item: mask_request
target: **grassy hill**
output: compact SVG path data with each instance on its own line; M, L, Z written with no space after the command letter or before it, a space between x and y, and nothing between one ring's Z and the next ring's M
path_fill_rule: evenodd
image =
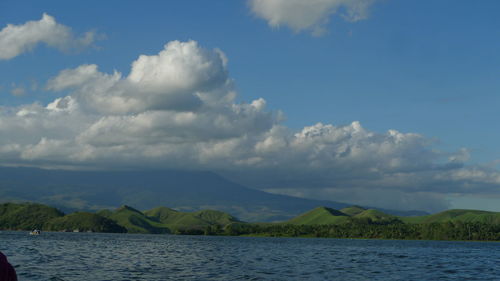
M83 231L106 232L150 233L159 234L165 233L186 234L227 235L309 236L314 235L321 237L354 238L427 239L462 240L500 240L500 212L493 212L473 210L450 210L436 214L416 217L396 217L374 209L366 209L356 206L345 208L340 211L325 207L318 207L283 223L245 223L224 212L212 210L205 210L193 212L184 212L165 207L159 207L143 212L125 205L115 210L102 210L97 213L79 212L65 215L56 208L34 203L0 203L0 229L15 230L31 230L36 228L51 231L76 230Z
M104 210L97 213L97 214L108 218L114 221L119 225L127 229L127 232L132 233L153 233L157 234L164 233L170 233L170 229L161 223L157 221L151 219L141 212L131 207L125 205L114 211Z
M365 219L369 219L373 222L388 222L399 219L395 216L393 216L374 209L369 209L361 212L351 217L354 217L352 218Z
M62 217L64 214L60 211L58 209L40 204L30 203L7 203L3 204L0 204L0 229L23 230L41 229L47 221L55 218Z
M159 207L143 212L126 205L119 208L115 211L105 210L99 211L97 214L114 221L119 225L127 229L127 232L132 233L194 233L202 232L212 226L220 228L228 224L235 222L239 222L237 219L226 213L212 210L205 210L194 212L182 212L166 207Z
M367 210L368 209L363 208L359 206L352 206L350 207L344 208L340 210L343 213L349 216L354 216L359 214Z
M203 229L209 226L216 225L224 226L230 223L237 222L239 221L237 219L226 213L213 210L205 210L189 213L191 212L181 212L165 207L159 207L146 211L143 213L150 218L156 220L172 230L176 230Z
M395 222L399 218L374 209L365 209L358 206L346 207L340 211L325 207L318 207L286 222L286 223L298 225L322 225L341 224L349 222L353 220L369 220L370 222L381 223Z
M347 222L349 220L349 216L337 210L325 207L318 207L306 213L292 219L286 222L286 223L298 225L309 225L330 224L338 224Z
M478 222L488 224L500 224L500 212L493 212L474 210L450 210L435 214L422 216L405 217L401 217L390 215L375 209L367 209L357 206L353 206L342 209L339 211L324 207L319 207L312 210L285 222L286 223L298 225L336 224L340 224L355 220L368 220L373 223L394 223L394 222L414 224L442 223L447 222Z
M454 209L445 211L435 214L423 216L405 217L399 217L403 222L415 224L416 223L437 223L450 221L453 222L479 222L491 224L500 224L500 212L494 212L474 210L460 209Z
M43 229L50 231L64 231L62 230L72 231L76 230L84 232L89 231L94 232L117 233L123 233L127 232L127 229L119 225L114 221L105 217L96 214L85 212L77 212L75 213L69 214L62 217L53 218L44 224Z

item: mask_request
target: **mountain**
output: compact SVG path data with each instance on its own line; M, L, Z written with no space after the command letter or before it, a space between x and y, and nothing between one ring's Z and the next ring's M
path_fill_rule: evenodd
M172 230L191 229L203 229L208 226L217 225L223 226L235 222L239 222L239 220L224 212L212 210L203 210L191 213L181 212L165 207L158 207L144 212L145 215L158 221Z
M367 209L357 206L351 206L340 210L340 211L324 207L318 207L285 222L290 224L301 225L332 224L342 224L350 221L349 218L360 219L368 219L372 222L379 223L390 223L395 222L413 224L422 224L452 222L476 222L494 225L500 225L500 212L494 212L475 210L464 210L460 209L450 210L430 215L404 217L406 216L394 216L375 209Z
M344 208L340 210L343 213L349 216L354 216L359 214L367 210L367 209L364 208L359 206L349 206L351 207Z
M78 212L70 214L60 217L54 218L46 222L43 226L43 230L54 231L72 231L76 230L84 232L90 231L93 232L118 233L123 233L128 232L126 228L119 225L114 221L110 219L104 217L93 213L83 212Z
M152 234L171 233L170 229L161 223L157 221L151 219L141 212L131 207L125 205L112 212L108 210L96 213L116 222L119 225L127 229L127 232L132 233L154 233Z
M478 222L492 224L500 224L500 212L493 212L476 210L458 209L454 209L430 215L423 216L405 217L400 217L401 220L406 223L437 223L450 221L455 222L461 221L462 222Z
M17 230L27 230L40 229L48 231L72 231L77 230L83 232L131 233L158 234L170 233L187 234L201 234L213 232L219 232L230 223L243 223L227 213L213 210L203 210L195 212L181 212L165 207L158 207L148 211L142 212L132 207L124 205L114 210L102 210L96 213L82 212L76 212L66 215L55 208L37 203L6 203L0 205L0 229Z
M314 209L299 216L287 221L286 223L294 224L299 225L309 225L330 224L337 224L344 223L348 221L349 216L337 210L325 207L318 207Z
M114 211L106 210L99 211L97 214L105 217L115 222L119 225L124 227L130 233L154 233L158 234L163 233L196 234L204 233L208 229L212 227L215 229L222 229L225 225L236 222L241 222L228 214L219 211L209 210L203 210L195 212L181 212L165 207L159 207L146 211L142 212L129 206L125 205Z
M357 206L350 206L339 211L337 210L325 207L318 207L312 210L285 222L288 223L298 225L342 224L352 221L352 219L367 220L378 223L386 223L399 221L398 217L384 213L378 210L372 209L367 209Z
M212 209L232 214L245 221L276 221L289 219L299 214L307 211L317 206L325 206L336 209L344 208L351 205L332 201L307 199L269 193L245 187L230 181L212 172L163 170L159 171L91 171L48 170L44 169L18 167L0 167L0 201L5 202L23 202L27 201L43 203L56 207L66 212L81 211L94 211L104 209L112 209L124 205L134 206L142 211L159 206L167 206L180 211L198 211L204 209ZM408 212L396 212L380 209L383 211L398 215L419 215L422 213Z
M398 218L395 216L384 213L378 210L372 209L368 209L361 212L359 213L352 216L352 217L357 218L362 218L369 219L374 222L379 222L390 221Z
M2 229L21 230L25 230L42 229L45 223L50 220L56 218L61 217L65 214L55 208L35 203L24 203L20 204L12 203L6 203L4 204L0 204L0 226Z

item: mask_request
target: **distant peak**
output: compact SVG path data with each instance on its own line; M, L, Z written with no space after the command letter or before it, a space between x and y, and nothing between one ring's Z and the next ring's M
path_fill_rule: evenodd
M343 213L350 216L354 216L364 212L368 209L355 205L348 207L339 210Z
M327 212L332 215L337 216L343 216L347 215L338 210L323 206L321 206L311 210L314 212L320 211Z
M127 210L135 212L141 213L140 211L134 208L127 205L123 205L121 206L116 210L118 211L122 211Z
M366 208L356 205L352 205L354 206L351 206L344 209L356 209L363 210L367 210Z
M163 206L159 206L159 207L154 208L149 211L162 211L173 212L177 212L175 213L180 212L176 210L168 207Z

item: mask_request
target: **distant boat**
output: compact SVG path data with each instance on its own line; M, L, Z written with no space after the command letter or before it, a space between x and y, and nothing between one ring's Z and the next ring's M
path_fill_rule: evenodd
M33 235L40 235L41 233L41 231L37 229L35 229L28 234Z

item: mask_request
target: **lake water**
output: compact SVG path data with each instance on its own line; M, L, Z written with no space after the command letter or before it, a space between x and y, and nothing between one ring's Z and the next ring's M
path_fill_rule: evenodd
M20 280L228 280L500 280L500 243L490 242L450 242L428 241L369 240L229 237L151 235L80 233L43 233L39 236L30 236L25 232L4 232L0 232L0 249L15 267Z

